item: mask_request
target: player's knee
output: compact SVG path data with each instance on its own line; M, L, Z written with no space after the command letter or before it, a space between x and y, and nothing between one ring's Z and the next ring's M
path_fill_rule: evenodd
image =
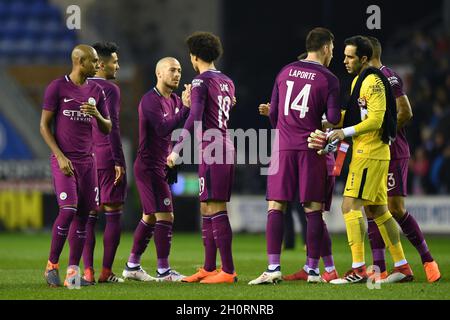
M155 213L156 220L159 221L165 221L173 223L174 221L174 214L171 212L165 212L163 213Z
M121 211L123 208L123 204L121 203L113 203L109 204L104 204L103 207L103 211L112 212L117 211Z
M287 203L283 201L269 201L268 206L268 211L272 210L276 210L284 212L286 209Z
M156 219L155 215L151 214L143 214L142 219L145 223L150 224L154 224L156 223Z
M405 213L405 209L402 203L395 201L389 201L389 210L394 218L397 219L399 219L403 217L406 212Z
M404 216L406 212L405 212L403 208L399 207L395 207L391 209L389 209L389 210L394 218L394 219L399 220Z

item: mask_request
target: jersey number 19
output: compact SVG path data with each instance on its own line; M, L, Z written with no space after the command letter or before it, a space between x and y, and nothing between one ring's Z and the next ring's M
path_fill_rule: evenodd
M288 117L289 109L300 111L299 117L304 118L309 110L308 103L309 95L311 87L311 84L306 84L291 104L290 102L294 84L294 81L287 80L286 82L287 86L287 90L284 108L284 115ZM300 106L299 104L300 100L302 100Z
M218 98L219 110L218 114L218 118L219 128L223 127L227 128L227 122L229 119L229 113L231 106L231 98L228 96L223 96L219 95Z

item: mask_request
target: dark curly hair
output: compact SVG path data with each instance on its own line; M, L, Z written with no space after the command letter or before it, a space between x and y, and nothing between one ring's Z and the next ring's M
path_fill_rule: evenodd
M222 45L219 37L209 32L195 32L186 39L186 43L188 47L191 54L197 57L206 62L210 63L216 60L220 57L223 52Z

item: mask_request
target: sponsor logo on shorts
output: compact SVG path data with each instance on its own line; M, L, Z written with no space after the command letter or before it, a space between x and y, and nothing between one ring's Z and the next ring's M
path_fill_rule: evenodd
M95 98L91 97L88 99L88 103L92 105L96 105L96 102Z
M61 192L59 196L60 199L62 200L66 200L67 198L67 193L63 192Z
M169 198L165 198L164 200L164 204L167 206L169 206L171 204L171 200Z

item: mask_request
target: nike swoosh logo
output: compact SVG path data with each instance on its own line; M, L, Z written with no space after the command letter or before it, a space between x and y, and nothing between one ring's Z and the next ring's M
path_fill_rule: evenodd
M69 229L67 228L62 228L58 226L57 227L58 230L66 231Z
M65 102L69 102L75 99L68 99L64 98L64 102L67 103Z
M386 189L388 190L386 191L390 191L396 188L396 186L395 186L391 188Z
M350 191L354 189L350 189L346 188L346 191Z
M164 113L163 116L166 117L168 116L168 113Z

